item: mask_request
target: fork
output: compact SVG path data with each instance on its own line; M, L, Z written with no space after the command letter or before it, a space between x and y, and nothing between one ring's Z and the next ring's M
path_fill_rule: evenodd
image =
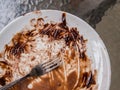
M61 65L62 61L62 59L61 61L58 57L57 59L51 60L50 60L47 62L45 62L41 64L37 65L32 69L30 73L23 77L10 83L11 84L8 84L0 88L0 90L7 90L16 84L28 78L28 77L32 77L35 76L35 77L43 75L51 71Z

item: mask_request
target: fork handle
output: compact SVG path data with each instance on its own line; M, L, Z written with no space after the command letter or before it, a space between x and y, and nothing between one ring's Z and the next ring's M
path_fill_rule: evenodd
M25 76L24 77L14 81L0 88L0 90L7 90L12 87L19 82L24 80L31 75L29 75L29 74Z

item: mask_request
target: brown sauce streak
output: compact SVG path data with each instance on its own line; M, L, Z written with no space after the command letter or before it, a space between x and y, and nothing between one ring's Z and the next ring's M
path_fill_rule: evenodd
M7 51L9 51L11 55L16 56L14 57L19 58L22 52L23 54L26 50L27 51L28 46L27 48L27 42L34 41L34 40L28 38L33 37L38 34L33 32L36 30L32 30L30 31L25 32L27 33L22 33L22 32L17 34L13 37L12 42L13 45L6 45L5 49L5 53Z
M93 72L88 72L90 73L86 72L84 73L83 74L82 79L83 85L82 86L83 88L86 87L88 88L92 85L96 84L94 76L92 73Z
M50 24L45 24L44 26L45 28L41 30L40 29L40 34L47 35L49 36L47 37L51 37L55 40L59 40L63 38L68 46L71 44L69 43L77 43L75 42L81 40L81 35L80 37L78 30L77 32L77 28L73 28L69 29L65 27L68 27L64 25L66 25L65 21L66 23L65 18L65 16L63 22L64 23L60 23L59 26L60 26L59 29L57 29L55 28L55 24L54 24L50 26L48 25ZM85 40L80 41L82 42ZM62 24L62 26L60 25ZM46 28L47 26L47 30Z
M9 79L10 81L11 76L12 78L11 74L11 70L7 62L3 61L0 61L0 66L1 68L6 70L4 76L0 77L0 85L4 86Z
M92 85L96 84L95 77L92 73L91 71L90 73L89 80L86 84L87 88L88 88Z
M73 90L75 84L77 80L77 73L75 71L70 74L69 75L67 78L68 82L67 80L68 90Z
M6 83L6 81L4 77L1 77L0 80L0 85L4 86Z
M0 58L2 58L2 53L0 53Z

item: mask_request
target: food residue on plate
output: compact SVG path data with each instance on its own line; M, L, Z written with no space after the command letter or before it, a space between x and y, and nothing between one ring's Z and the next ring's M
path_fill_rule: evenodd
M31 77L21 83L17 85L10 89L13 90L97 90L97 81L96 77L97 75L97 71L92 68L91 65L91 61L86 54L87 49L86 48L86 44L87 42L77 29L77 27L74 27L70 28L67 26L66 15L64 12L62 15L62 22L52 23L44 23L44 19L42 18L35 19L31 19L30 23L33 28L32 30L26 30L28 29L23 30L15 35L12 39L11 42L6 45L4 50L0 55L0 85L3 86L28 74L35 65L45 62L53 58L59 57L63 61L63 65L62 65L58 68L40 77Z

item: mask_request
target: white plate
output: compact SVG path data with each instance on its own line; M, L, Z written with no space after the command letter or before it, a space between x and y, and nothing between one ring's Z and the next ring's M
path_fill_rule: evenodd
M92 67L98 70L98 76L99 90L109 90L110 85L111 75L110 61L106 48L98 34L97 34L93 28L92 28L85 22L79 18L71 14L67 13L66 14L67 25L70 27L77 27L81 34L83 35L85 39L88 39L87 46L87 54L92 61L93 62ZM1 52L4 48L5 44L6 44L10 41L13 36L14 35L25 27L26 24L27 26L32 18L36 18L41 17L45 19L45 22L49 22L52 21L57 22L61 22L62 13L63 13L62 11L52 10L41 10L39 14L39 12L32 12L20 17L19 17L7 25L0 33L0 50Z

